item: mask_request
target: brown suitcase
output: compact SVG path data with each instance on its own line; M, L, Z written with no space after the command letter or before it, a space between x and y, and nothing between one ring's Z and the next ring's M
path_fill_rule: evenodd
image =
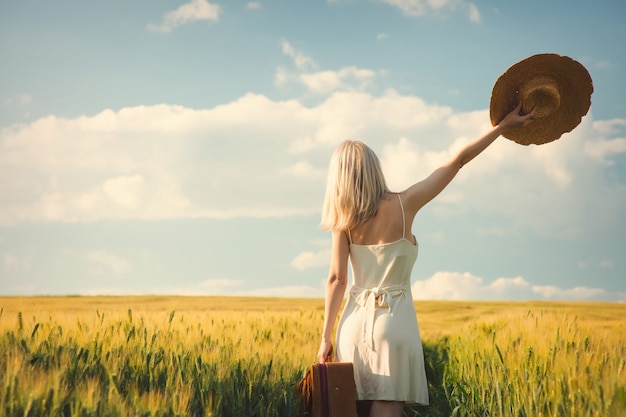
M352 363L342 362L328 362L324 364L312 364L305 377L298 386L303 398L302 415L308 417L357 417L357 396Z

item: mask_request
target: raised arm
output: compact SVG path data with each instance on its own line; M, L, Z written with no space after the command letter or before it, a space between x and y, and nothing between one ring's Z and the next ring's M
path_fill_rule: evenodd
M522 105L521 101L516 108L506 116L503 120L484 135L461 149L452 159L445 163L434 171L425 179L408 188L404 193L404 199L407 207L413 215L426 204L439 194L451 181L456 175L462 167L477 156L499 137L503 132L512 127L519 125L526 125L531 122L534 114L534 109L526 115L519 115Z

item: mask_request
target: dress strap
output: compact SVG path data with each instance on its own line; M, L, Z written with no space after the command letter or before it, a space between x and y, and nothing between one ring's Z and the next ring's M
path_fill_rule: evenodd
M349 242L351 246L352 244L352 239L350 229L348 229L347 232L349 238Z
M400 205L402 212L402 219L403 221L402 234L403 232L402 239L406 238L405 237L405 227L406 229L405 213L402 200L400 193L397 194L399 199Z

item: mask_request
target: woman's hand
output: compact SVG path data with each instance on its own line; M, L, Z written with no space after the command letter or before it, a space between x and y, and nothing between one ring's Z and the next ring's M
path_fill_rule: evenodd
M329 356L333 355L332 354L332 343L328 340L322 340L317 356L317 358L318 362L323 364L329 360Z
M535 108L529 113L525 115L519 115L522 107L522 102L520 101L515 109L508 114L504 118L498 125L500 128L505 129L521 126L522 127L526 126L531 123L532 123L535 112Z

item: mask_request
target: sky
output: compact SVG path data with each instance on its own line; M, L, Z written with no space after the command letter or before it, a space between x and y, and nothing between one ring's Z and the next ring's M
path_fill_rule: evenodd
M447 189L418 213L412 229L420 245L411 280L415 300L549 300L626 302L626 35L626 3L621 0L494 1L490 0L268 0L255 2L214 0L54 1L0 1L0 295L109 295L148 294L322 297L329 266L330 233L318 227L329 159L335 147L345 139L363 140L378 154L391 190L400 191L425 177L464 145L490 129L489 102L494 81L512 64L537 53L555 53L571 57L587 67L594 84L591 108L578 127L552 144L523 146L502 137L463 169Z

